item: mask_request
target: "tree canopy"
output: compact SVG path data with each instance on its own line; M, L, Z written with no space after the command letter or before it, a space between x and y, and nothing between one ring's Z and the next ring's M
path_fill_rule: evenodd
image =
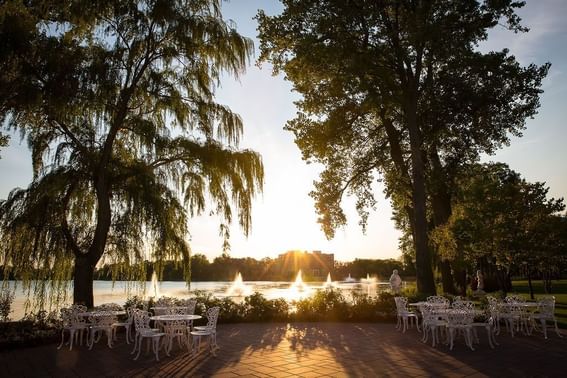
M21 133L32 151L33 180L27 189L15 189L0 205L0 222L3 265L21 277L59 285L74 276L74 301L93 306L92 279L98 261L125 262L132 267L149 256L158 266L167 258L183 259L186 280L190 280L189 263L190 217L203 212L211 203L211 212L221 218L219 232L228 250L229 226L235 218L246 235L250 231L252 200L263 186L263 168L261 157L253 151L237 148L243 127L241 118L226 106L215 102L214 94L223 72L237 77L244 71L253 49L252 41L238 34L232 24L222 19L219 0L155 0L67 1L42 0L33 2L5 1L0 7L0 116L4 126ZM145 271L132 272L128 278L145 279Z
M284 9L281 15L267 16L262 11L258 14L261 48L260 60L272 62L275 72L283 71L303 98L297 104L300 113L285 126L293 133L305 160L319 162L325 167L312 193L323 231L329 237L347 222L340 203L344 193L356 196L362 227L366 225L369 209L375 206L371 184L380 177L386 181L386 194L392 198L397 218L411 233L411 247L415 252L418 290L425 293L435 293L428 237L428 204L436 190L435 184L444 179L445 167L458 166L478 158L480 152L490 152L507 141L507 132L519 133L526 118L533 115L539 104L540 84L549 66L522 68L507 51L483 54L475 50L477 43L487 38L488 30L504 22L512 31L525 31L514 11L524 3L513 1L447 1L283 0Z
M474 165L466 172L462 172L458 178L452 205L453 211L447 223L433 231L432 241L438 245L442 256L451 261L459 261L477 268L480 261L489 270L498 269L495 275L498 279L499 289L507 290L506 280L511 272L524 272L529 279L536 273L547 275L557 272L567 256L565 245L565 236L560 236L564 228L561 213L566 207L562 199L548 198L548 188L541 182L529 183L506 165L501 163ZM497 276L501 271L504 276Z

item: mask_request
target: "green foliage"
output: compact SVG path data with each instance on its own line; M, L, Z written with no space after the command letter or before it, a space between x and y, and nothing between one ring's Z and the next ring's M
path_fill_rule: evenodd
M283 298L268 300L260 293L256 292L251 295L246 297L244 302L247 307L246 318L249 321L287 321L289 318L289 304Z
M0 135L0 147L4 147L8 145L9 140L9 136L7 135L3 135L1 132ZM1 160L1 156L0 154L0 158Z
M427 225L445 223L436 210L435 222L428 221L428 195L432 202L451 193L438 187L451 184L454 173L465 163L477 161L483 152L488 153L509 142L508 134L519 135L527 117L533 116L538 108L541 83L550 65L521 67L508 50L483 54L474 50L493 27L505 21L514 32L526 31L515 12L524 3L511 0L497 1L380 2L369 0L350 2L339 0L283 1L283 13L272 16L258 12L261 60L272 63L275 73L283 72L303 98L296 102L299 114L285 125L293 133L304 160L321 164L324 168L311 193L323 232L329 238L348 221L341 205L345 195L354 195L361 226L365 229L369 212L376 204L372 187L378 176L386 185L385 194L391 198L397 226L405 232L401 247L415 257L418 290L435 292L428 241Z
M392 294L386 292L380 293L377 297L372 297L365 294L352 293L352 299L346 299L338 289L326 289L324 290L318 290L313 296L297 301L295 304L296 311L292 314L292 318L297 321L388 321L392 320L395 313L395 305Z
M461 260L473 268L480 261L486 261L495 266L508 272L515 271L529 276L544 275L551 277L553 273L557 274L562 266L567 255L565 218L557 214L565 209L563 199L546 198L549 190L543 182L529 183L505 164L486 164L472 166L458 177L458 185L455 190L452 214L447 224L434 230L431 238L445 260ZM485 279L485 286L491 290L498 286L494 277L489 275Z
M340 290L329 288L331 289L319 290L309 298L298 300L295 305L297 319L312 321L319 321L323 320L330 321L337 321L344 317L344 314L348 313L347 309L348 309L344 296Z
M61 323L56 312L39 311L26 314L24 318L17 322L0 322L0 349L12 349L16 347L27 347L55 342L60 334L59 329Z
M220 307L219 322L236 322L246 320L247 308L244 304L235 302L228 298L219 298L212 295L212 293L203 291L195 291L194 294L197 301L195 312L195 314L201 315L205 315L207 309L216 306Z
M11 307L15 296L13 292L8 289L2 289L0 292L0 322L5 322L10 320L9 315L12 311Z
M144 301L142 297L135 295L136 296L131 296L126 299L124 306L124 308L135 308L145 310L147 310L148 306L146 301Z
M0 9L0 120L2 125L20 132L30 146L33 164L33 182L25 189L16 189L0 205L0 239L3 246L1 260L5 268L23 279L27 287L35 282L55 282L52 292L62 293L69 279L74 276L74 300L92 306L92 271L100 260L116 264L112 275L126 274L130 280L144 280L146 272L139 263L150 253L158 274L162 274L162 262L168 259L180 260L185 280L190 281L188 218L202 213L207 208L220 219L219 232L228 250L229 226L236 220L246 235L250 229L253 197L262 190L264 173L261 157L253 151L239 149L238 144L243 128L241 119L226 106L215 102L215 91L223 74L238 76L243 72L253 51L252 41L238 34L231 23L222 19L219 0L164 1L142 0L114 0L106 2L74 1L68 4L53 0L24 4L17 1L2 2ZM47 294L41 287L30 291L42 301ZM53 300L62 301L66 299L56 295Z

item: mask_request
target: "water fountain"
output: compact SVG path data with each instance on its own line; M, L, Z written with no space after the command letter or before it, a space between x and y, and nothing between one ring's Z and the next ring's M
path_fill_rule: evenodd
M324 288L330 288L334 287L334 285L331 279L331 276L329 271L327 278L327 279L324 285L323 284Z
M345 282L349 283L353 283L356 282L356 279L352 278L350 272L348 276L345 280Z
M303 271L299 270L295 281L290 287L290 288L300 292L306 291L307 287L307 285L303 282L302 277L302 272Z
M153 297L156 299L159 298L160 294L158 277L157 276L156 272L154 271L152 275L151 284L151 290L153 287L153 293L154 293Z
M376 283L376 278L374 277L370 277L368 273L367 272L367 277L360 280L361 282L367 285L367 293L370 297L371 293L371 289Z
M241 297L244 296L249 295L251 291L249 287L248 286L244 284L242 276L240 272L239 271L236 275L234 280L232 284L227 290L226 295L229 296Z

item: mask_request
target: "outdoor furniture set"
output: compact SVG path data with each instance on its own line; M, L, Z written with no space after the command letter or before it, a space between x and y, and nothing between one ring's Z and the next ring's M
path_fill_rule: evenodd
M63 325L59 350L65 342L65 333L69 334L68 342L72 351L74 342L82 345L85 334L87 346L92 349L94 343L99 341L102 335L106 335L108 348L113 348L113 342L116 338L116 330L123 326L126 331L126 343L134 342L134 348L131 354L137 353L134 359L138 359L140 354L143 340L146 338L149 352L150 345L157 361L159 361L159 351L163 346L166 353L169 357L175 338L180 348L185 346L192 355L200 353L202 341L208 341L209 349L213 355L219 347L216 342L216 325L220 307L211 307L206 312L207 322L205 326L193 326L193 321L203 318L199 315L194 315L196 301L190 300L181 306L157 306L153 308L155 315L143 310L129 307L126 311L101 307L94 311L87 311L86 307L77 305L61 309ZM119 315L127 315L127 319L123 321L117 321ZM135 332L133 338L131 334L132 326ZM153 326L149 325L153 320Z
M423 333L422 341L427 343L431 337L432 346L435 347L441 340L453 350L455 338L459 335L463 335L467 347L474 351L473 343L479 343L477 329L483 327L486 331L489 345L492 349L498 344L494 336L500 334L502 322L512 337L520 332L526 335L531 335L535 329L542 332L547 340L547 332L548 322L553 322L557 336L561 337L554 314L555 306L555 297L547 297L535 302L528 302L519 297L511 296L502 301L487 295L488 305L487 311L476 308L474 302L455 297L452 303L446 298L442 296L429 296L425 302L409 303L406 297L395 297L397 313L397 323L396 327L405 333L408 328L415 325L418 331ZM409 307L415 307L417 310L410 310ZM474 321L483 317L483 321Z

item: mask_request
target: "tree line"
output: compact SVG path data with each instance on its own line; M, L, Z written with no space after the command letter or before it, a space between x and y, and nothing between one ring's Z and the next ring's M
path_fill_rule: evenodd
M290 271L279 259L265 258L260 259L248 258L235 258L225 255L214 258L211 263L204 254L193 254L190 260L191 281L232 281L237 273L241 273L245 281L291 281L295 279L297 271ZM357 279L364 278L368 275L386 281L396 268L404 278L415 278L415 270L412 264L404 264L398 260L392 259L356 259L351 262L336 262L330 272L322 272L321 276L314 277L309 271L302 271L303 279L307 281L326 279L327 273L330 273L333 281L341 281L350 276ZM118 264L105 264L95 271L94 279L105 280L124 280L129 279L128 273L131 269L124 269ZM155 270L162 281L184 281L184 268L176 261L166 261L162 266L160 271ZM156 265L149 261L145 261L140 268L145 272L145 280L150 281Z

